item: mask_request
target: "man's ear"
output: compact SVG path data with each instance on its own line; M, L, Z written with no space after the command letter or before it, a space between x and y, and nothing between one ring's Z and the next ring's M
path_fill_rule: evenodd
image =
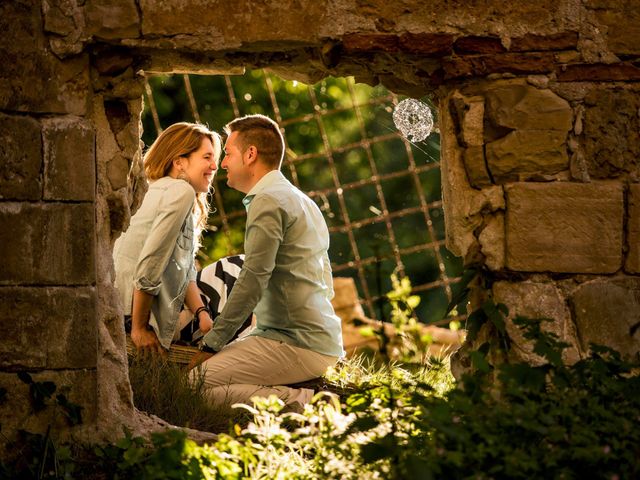
M253 164L257 159L258 153L257 149L254 145L250 145L246 150L245 152L247 164Z

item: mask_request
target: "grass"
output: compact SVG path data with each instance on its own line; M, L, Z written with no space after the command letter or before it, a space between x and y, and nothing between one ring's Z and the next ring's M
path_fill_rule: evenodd
M129 375L134 395L134 403L138 409L157 416L175 425L216 433L226 433L236 425L246 425L252 416L245 410L212 404L207 396L203 374L197 375L194 382L189 382L187 373L184 366L162 360L146 360L138 356L131 356L129 366ZM373 355L365 353L340 361L335 367L329 369L323 378L305 383L305 387L312 388L316 391L328 391L343 399L352 394L366 391L381 385L388 385L395 388L410 379L432 385L436 394L443 395L453 387L453 378L448 368L448 359L431 361L425 364L402 365L397 363L388 363Z
M194 382L190 382L184 366L163 360L151 360L145 359L140 356L131 356L129 363L129 376L134 395L134 403L138 409L157 416L174 425L216 433L227 432L235 423L244 424L249 420L250 416L246 411L213 404L207 396L203 373L195 377Z

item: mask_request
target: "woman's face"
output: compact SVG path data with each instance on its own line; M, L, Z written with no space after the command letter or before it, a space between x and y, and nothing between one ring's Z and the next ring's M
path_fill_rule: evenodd
M184 163L184 167L183 171L187 175L189 182L197 193L204 193L208 192L212 180L217 169L217 159L215 155L212 143L210 139L205 137L202 141L199 149L191 153Z

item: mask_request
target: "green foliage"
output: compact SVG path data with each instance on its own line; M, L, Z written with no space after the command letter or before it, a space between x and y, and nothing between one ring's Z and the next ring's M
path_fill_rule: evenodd
M125 437L113 445L95 447L94 453L102 471L111 479L134 479L146 480L179 479L230 478L239 478L240 468L227 453L204 446L200 446L188 439L185 432L180 430L169 430L162 433L152 433L150 444L140 437L133 437L130 431L125 431ZM224 451L234 451L234 446L228 443L224 444Z
M399 279L395 273L391 275L392 289L386 296L391 306L391 322L394 326L396 337L387 349L391 348L394 352L394 358L405 363L424 363L428 358L428 349L433 341L430 335L425 333L414 311L421 302L420 296L412 294L411 282L407 276ZM384 334L384 329L380 334Z
M252 478L271 479L402 479L477 478L481 479L612 478L637 478L640 474L640 375L640 363L626 360L609 348L591 345L591 356L569 367L561 362L564 345L555 335L540 328L540 320L516 319L525 336L534 342L536 351L549 362L537 367L522 363L492 366L486 361L487 345L476 351L477 372L465 376L455 389L450 374L445 366L435 362L413 370L399 364L378 365L362 357L329 371L327 381L340 387L351 386L351 394L343 390L342 402L333 394L319 392L302 413L283 413L283 402L276 398L256 399L254 405L246 408L252 419L243 426L237 425L211 445L198 446L177 429L153 435L150 442L127 433L118 443L94 448L92 464L107 478L174 479ZM505 314L502 307L485 305L486 321L500 324L496 316Z
M592 346L592 355L572 366L550 363L537 368L523 363L497 366L500 382L499 390L482 371L465 378L457 389L438 389L424 374L428 369L440 377L446 372L443 366L432 365L420 372L411 372L395 366L382 377L375 375L358 385L358 390L345 398L343 404L332 394L318 394L302 414L282 413L283 403L275 397L259 400L249 410L254 417L245 428L237 427L231 435L221 435L214 445L197 447L175 431L156 436L151 449L140 440L128 436L116 446L106 447L101 457L112 466L115 478L298 478L313 479L336 478L352 479L457 478L635 478L639 475L640 411L638 364L626 361L615 352L603 347ZM521 319L520 323L525 332L545 347L539 350L549 361L557 358L563 347L554 335L539 330L539 321Z

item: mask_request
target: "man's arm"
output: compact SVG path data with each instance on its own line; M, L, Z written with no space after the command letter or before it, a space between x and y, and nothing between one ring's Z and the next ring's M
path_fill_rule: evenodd
M213 329L206 334L203 340L204 344L215 351L221 350L253 311L260 300L273 271L277 254L284 237L286 221L284 213L276 200L267 195L259 195L254 198L249 209L245 239L245 260L241 272L221 313L216 319Z

